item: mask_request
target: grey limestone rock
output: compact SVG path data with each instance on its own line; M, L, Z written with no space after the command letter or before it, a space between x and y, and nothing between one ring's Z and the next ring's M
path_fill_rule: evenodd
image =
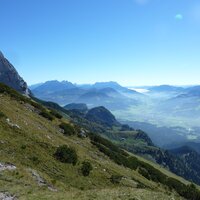
M18 73L14 67L4 56L2 52L0 52L0 82L5 84L23 94L28 95L26 96L30 95L30 92L28 88L27 84L23 79Z

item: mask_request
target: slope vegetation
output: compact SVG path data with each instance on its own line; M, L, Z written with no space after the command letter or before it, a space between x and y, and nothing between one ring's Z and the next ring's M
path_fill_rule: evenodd
M190 199L199 199L199 192L194 186L171 177L157 169L147 162L140 160L133 155L126 152L116 146L107 140L95 135L63 118L57 111L48 109L28 98L22 96L13 90L3 85L0 85L0 186L0 196L3 200L7 197L14 199L69 199L149 199L150 195L152 199L183 199L183 197ZM89 175L85 174L85 169L90 169ZM92 167L87 168L85 163L89 163ZM66 148L71 151L59 151Z

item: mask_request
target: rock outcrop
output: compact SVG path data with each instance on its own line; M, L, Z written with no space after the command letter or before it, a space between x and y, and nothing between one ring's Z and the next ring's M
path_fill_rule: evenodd
M28 95L30 94L30 92L28 88L27 84L18 73L14 67L4 56L0 51L0 83L3 83L23 94Z

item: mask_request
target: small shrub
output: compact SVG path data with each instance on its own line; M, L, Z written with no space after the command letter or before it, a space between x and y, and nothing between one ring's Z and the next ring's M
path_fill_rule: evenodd
M22 151L23 150L25 150L27 146L23 144L21 146Z
M119 184L121 182L122 178L122 176L118 175L112 175L110 179L111 183L115 184Z
M35 164L39 164L39 162L40 162L38 158L39 157L33 156L29 158L31 159L30 160Z
M51 109L50 114L59 119L62 119L63 116L55 110Z
M147 170L143 168L139 168L138 172L144 177L148 179L148 180L152 180L151 179L150 175Z
M64 134L66 135L70 135L68 136L76 134L74 127L71 125L63 122L63 123L60 124L59 127L64 130Z
M51 182L53 185L56 185L57 181L56 179L52 179Z
M86 161L85 160L82 164L81 171L84 177L85 176L89 176L90 172L93 168L90 162Z
M54 155L55 155L56 159L64 163L70 163L74 165L76 165L78 159L76 151L72 148L65 145L58 147Z
M54 119L53 117L48 111L44 110L38 114L42 115L41 116L51 121Z
M6 118L6 115L2 112L0 110L0 118Z
M145 189L146 187L143 183L139 182L137 184L137 188L141 189Z

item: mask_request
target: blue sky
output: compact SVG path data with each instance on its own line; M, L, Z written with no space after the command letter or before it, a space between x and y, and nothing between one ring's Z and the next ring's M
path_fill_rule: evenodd
M116 81L124 85L147 85L170 84L178 85L191 84L200 84L200 0L0 0L0 49L13 64L26 81L30 84L56 79L61 80L67 80L78 83L92 83L98 81Z

